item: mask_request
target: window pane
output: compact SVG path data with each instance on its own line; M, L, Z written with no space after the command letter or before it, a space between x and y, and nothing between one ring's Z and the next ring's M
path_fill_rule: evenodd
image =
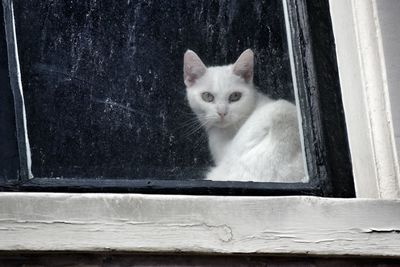
M102 178L156 179L203 179L215 162L215 155L208 145L208 135L189 106L183 78L183 55L187 49L194 50L207 67L234 63L242 52L251 47L255 54L254 83L262 93L274 99L285 99L293 103L295 99L291 75L282 2L278 0L260 1L109 1L17 1L14 5L18 44L32 158L32 171L35 177ZM227 97L229 104L240 103L241 94L231 94ZM204 102L211 100L216 95L202 95ZM301 175L289 181L303 181ZM288 146L289 155L294 155Z

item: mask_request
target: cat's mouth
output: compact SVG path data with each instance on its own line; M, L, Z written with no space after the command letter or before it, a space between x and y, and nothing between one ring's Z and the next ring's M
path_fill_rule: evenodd
M216 122L216 126L220 128L225 128L231 125L231 124L226 118L222 118L220 119Z

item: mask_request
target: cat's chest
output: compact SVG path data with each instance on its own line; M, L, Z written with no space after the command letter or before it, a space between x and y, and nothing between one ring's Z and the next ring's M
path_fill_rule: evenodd
M215 164L218 164L224 155L226 151L227 148L235 135L235 131L227 129L213 129L215 130L210 130L208 134L209 136L209 147Z

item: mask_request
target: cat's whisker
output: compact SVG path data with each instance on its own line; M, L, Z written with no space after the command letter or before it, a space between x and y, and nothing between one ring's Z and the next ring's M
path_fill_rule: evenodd
M208 124L209 120L206 120L202 122L197 122L197 127L195 127L192 129L191 129L182 136L185 138L186 138L196 133L206 126Z
M185 129L182 131L184 135L186 135L191 132L197 129L200 129L201 128L201 124L198 121L188 124L183 127L181 127Z
M192 129L183 135L183 138L186 138L196 133L204 127L202 125L198 125L200 126L193 128L195 129Z
M217 117L210 115L203 115L203 114L196 117L191 118L185 121L178 127L173 130L173 131L177 131L182 129L183 128L187 128L189 129L183 132L183 137L185 138L198 132L202 128L206 128L210 121L210 119L214 119Z
M178 130L182 130L184 128L189 128L189 129L193 127L193 126L197 126L199 123L198 119L195 117L182 122L180 125L172 130L173 132L177 132Z
M187 127L189 127L195 125L199 123L197 120L198 119L193 120L184 122L179 126L176 128L174 129L176 130L181 129Z
M191 112L180 111L181 114L191 116L196 116L195 113Z

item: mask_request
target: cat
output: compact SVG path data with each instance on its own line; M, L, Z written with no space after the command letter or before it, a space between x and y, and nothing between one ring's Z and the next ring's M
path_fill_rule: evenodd
M305 176L300 137L298 126L297 113L295 105L285 100L273 100L257 90L253 83L254 63L254 53L250 48L242 53L233 65L206 67L197 54L189 49L184 55L184 80L189 105L201 124L207 132L209 148L215 165L208 173L206 179L217 181L291 182L308 182Z

